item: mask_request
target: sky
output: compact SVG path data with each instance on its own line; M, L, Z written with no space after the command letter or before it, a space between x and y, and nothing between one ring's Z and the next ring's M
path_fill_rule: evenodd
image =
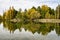
M10 6L15 6L13 7L17 10L19 10L20 7L22 10L31 8L32 6L39 7L37 6L48 5L50 7L55 9L58 4L60 4L60 0L0 0L0 14L3 15L3 12L9 9Z

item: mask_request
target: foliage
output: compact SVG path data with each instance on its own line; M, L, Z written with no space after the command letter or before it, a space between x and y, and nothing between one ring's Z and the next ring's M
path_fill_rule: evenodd
M22 16L21 9L17 12L16 18L20 18L18 19L22 18Z
M9 10L5 11L3 15L3 19L10 19L8 20L13 19L15 19L13 18L18 19L27 20L27 19L31 20L36 19L55 19L55 18L59 19L60 17L60 12L57 11L60 11L60 6L59 4L56 8L56 10L55 10L51 8L46 5L42 5L41 8L39 5L37 8L33 6L33 7L27 10L26 8L23 12L21 8L20 7L19 11L15 10L13 6L12 9L10 6Z
M40 17L40 13L34 9L29 9L26 14L27 18L31 19L35 19Z
M56 8L56 19L60 19L60 6L59 4Z
M50 19L50 15L48 11L45 15L46 20L47 19Z
M15 17L17 13L17 12L14 8L14 7L11 8L10 6L10 9L4 12L3 18L6 19L11 19L15 18Z
M41 11L42 18L45 18L45 14L49 11L49 7L47 5L43 5L41 9L42 9L42 13Z

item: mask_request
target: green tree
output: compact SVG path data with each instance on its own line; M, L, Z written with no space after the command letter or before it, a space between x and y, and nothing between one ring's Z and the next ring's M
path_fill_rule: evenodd
M37 8L37 10L41 15L41 9L39 5Z
M60 19L60 6L59 4L56 8L56 18L59 19Z
M18 14L17 12L16 18L21 19L22 17L22 9L19 9Z
M49 12L51 19L55 19L55 10L50 8L49 6Z
M34 6L30 9L34 9L37 10Z

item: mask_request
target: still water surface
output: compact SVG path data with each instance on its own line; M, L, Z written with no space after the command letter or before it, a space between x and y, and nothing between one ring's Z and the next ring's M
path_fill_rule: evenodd
M31 22L27 23L19 22L20 23L7 22L2 22L0 25L0 40L60 40L60 24L56 24L55 22L55 24L51 23L35 23Z

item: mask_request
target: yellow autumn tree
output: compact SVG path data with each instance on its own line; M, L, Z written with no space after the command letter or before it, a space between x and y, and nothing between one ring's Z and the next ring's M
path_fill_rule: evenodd
M29 19L33 19L38 18L41 16L40 13L37 13L39 12L34 9L29 9L26 14L26 15Z
M50 12L49 11L49 7L46 5L42 5L41 9L43 10L41 12L42 18L45 18L46 13Z
M3 14L4 18L5 19L13 19L17 13L17 12L13 7L11 8L10 6L9 10L5 11L4 16Z
M42 5L42 7L41 7L43 11L47 12L49 8L47 5Z
M47 19L50 19L50 15L48 11L45 15L46 20Z

